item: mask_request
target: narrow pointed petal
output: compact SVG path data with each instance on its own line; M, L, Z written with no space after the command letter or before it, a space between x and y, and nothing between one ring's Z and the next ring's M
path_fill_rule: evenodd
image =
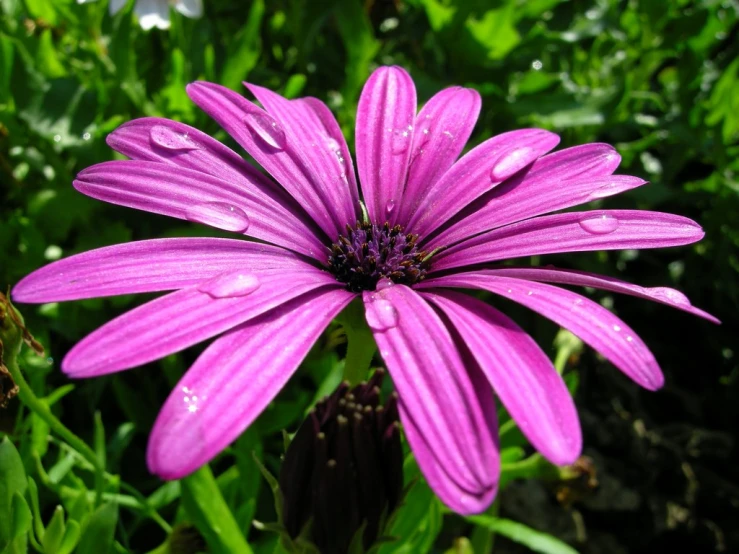
M408 231L425 236L444 223L470 203L489 190L498 185L548 152L558 144L559 138L556 134L540 129L524 129L500 134L484 142L466 154L456 163L428 190L408 224Z
M433 293L422 293L423 297L428 299L443 311L461 336L500 399L523 433L537 450L552 463L561 465L572 464L581 453L582 439L578 416L573 400L561 376L557 373L550 360L532 338L512 320L490 306L475 298L455 292L433 289Z
M326 208L332 205L330 196L325 190L325 184L318 182L311 172L312 166L301 151L311 146L300 142L294 143L289 141L285 132L269 114L242 96L222 86L206 82L196 82L187 86L187 92L191 99L225 130L268 172L290 193L328 236L331 240L335 240L342 231L346 221L339 221L334 218L335 210Z
M462 151L476 123L481 105L480 93L472 89L457 87L450 87L434 95L423 107L415 120L409 171L398 221L404 223L416 209L425 192L451 167Z
M262 233L272 231L270 235L259 238L291 248L310 241L312 245L317 244L324 236L307 214L287 192L244 160L240 155L208 135L183 123L161 118L148 117L127 122L108 135L106 141L112 148L134 160L158 162L207 174L249 192L249 197L263 205L267 214L273 214L268 220L282 222L278 229L270 227ZM292 229L292 236L287 236ZM303 236L311 238L306 240Z
M696 315L719 325L719 320L710 314L693 306L688 298L678 290L667 287L644 287L619 280L611 277L579 271L562 269L551 267L542 268L534 267L527 268L508 268L492 269L485 272L491 275L545 282L588 287L625 294L653 301Z
M266 88L248 83L244 83L286 133L288 142L302 145L301 151L310 166L312 175L321 185L330 202L325 208L333 211L333 217L336 221L351 222L355 221L359 212L358 200L351 161L344 137L330 111L318 99L313 99L314 103L297 100L290 101ZM329 118L327 126L313 108L320 109L315 103L325 107L326 111L319 112L323 118Z
M544 216L513 224L479 235L439 253L435 259L434 271L518 257L565 252L601 250L660 248L690 244L699 240L705 235L702 228L695 222L687 218L671 214L641 210L598 210L582 212L573 212Z
M184 349L221 333L305 293L324 287L328 289L337 287L335 280L325 272L310 267L310 270L264 270L223 275L198 286L180 290L156 299L134 309L107 323L86 337L71 349L62 363L62 370L72 377L89 377L115 372L144 364Z
M452 488L466 490L466 502L472 504L488 497L497 484L499 468L497 440L497 429L490 425L491 417L487 412L495 409L490 399L490 390L478 390L474 387L458 349L443 322L431 307L414 291L402 285L394 285L375 292L364 292L364 298L367 322L373 330L380 353L388 368L405 414L416 423L418 434L407 435L411 446L417 454L425 451L420 439L432 453L431 458L418 457L418 461L422 471L426 468L442 469L453 483ZM456 499L442 498L446 502L457 504Z
M598 304L576 293L550 285L526 280L495 276L486 271L452 275L429 280L423 283L423 287L450 287L483 289L505 297L537 312L572 332L604 356L636 383L650 390L656 390L664 384L664 377L653 355L637 334L620 319Z
M355 137L358 173L365 203L371 220L381 223L395 218L394 207L400 203L406 181L414 131L413 126L416 114L416 89L410 76L402 67L380 67L368 78L360 97L357 111Z
M292 252L273 246L237 240L212 238L168 238L133 242L106 247L78 254L52 263L26 276L13 289L14 301L30 303L44 303L136 293L174 290L193 286L217 275L240 270L244 272L267 269L305 269L308 265Z
M617 194L643 185L647 182L637 177L622 175L615 175L557 182L540 180L530 181L524 175L514 177L494 189L490 194L494 196L489 205L495 208L477 212L433 238L424 248L430 250L445 245L449 245L484 232L526 219L575 206Z
M73 184L81 192L89 196L115 204L204 224L221 229L244 234L275 243L316 258L324 255L324 247L315 232L305 227L298 219L289 216L280 220L277 212L237 182L223 180L207 174L181 167L174 170L169 164L146 161L111 161L94 165L80 172Z
M312 292L268 312L228 332L208 347L175 387L160 412L149 439L147 462L150 471L165 479L177 479L185 476L209 461L240 435L268 405L287 382L330 321L356 296L344 290L335 289Z

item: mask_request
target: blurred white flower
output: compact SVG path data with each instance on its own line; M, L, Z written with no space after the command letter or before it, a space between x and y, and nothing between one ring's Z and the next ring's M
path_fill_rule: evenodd
M136 0L134 12L138 17L140 25L144 30L149 30L155 27L161 29L168 29L170 26L169 11L171 6L180 13L187 17L194 18L198 18L202 16L202 0ZM111 15L115 14L125 6L128 0L110 0L109 7ZM79 4L91 2L96 0L76 0Z

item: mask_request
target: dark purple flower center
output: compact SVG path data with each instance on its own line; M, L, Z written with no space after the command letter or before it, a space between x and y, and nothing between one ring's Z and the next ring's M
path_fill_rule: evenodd
M348 290L354 292L373 291L380 279L387 278L397 284L412 285L423 280L430 266L430 255L417 247L418 236L413 234L404 234L399 224L392 227L387 222L382 225L370 223L357 222L354 228L347 225L346 234L341 236L330 248L328 267L340 282L345 283Z

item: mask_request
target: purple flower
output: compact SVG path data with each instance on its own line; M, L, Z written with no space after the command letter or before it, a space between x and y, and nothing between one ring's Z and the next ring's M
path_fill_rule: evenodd
M514 130L491 138L458 158L474 126L481 106L477 92L456 86L439 92L416 114L416 91L409 74L397 67L381 67L368 79L359 102L356 125L356 155L363 206L350 154L337 122L325 105L313 97L289 101L261 86L247 85L264 109L226 88L205 81L188 85L189 97L215 120L274 178L265 177L230 149L192 127L166 119L144 118L123 125L108 137L109 145L132 160L104 162L82 171L73 185L84 194L109 202L201 223L265 242L194 237L147 240L98 249L55 262L26 277L13 290L18 302L49 302L123 294L174 290L109 322L79 342L65 357L61 368L71 377L94 377L144 364L218 335L181 380L164 405L151 433L148 452L149 470L167 479L183 477L211 459L251 424L289 379L329 322L357 296L363 299L367 320L399 395L399 410L406 437L430 486L449 507L462 514L483 511L495 497L500 465L494 395L498 397L535 448L554 464L572 464L581 452L581 432L573 400L547 356L528 334L493 306L453 289L482 289L524 305L572 331L644 388L658 389L664 378L650 350L624 322L592 300L548 283L587 286L649 299L713 320L675 289L641 287L603 276L563 269L495 267L491 262L550 253L677 246L696 242L705 234L697 223L678 215L638 210L602 210L548 214L644 185L640 178L613 174L621 159L611 146L595 143L549 153L560 141L554 133L537 129Z

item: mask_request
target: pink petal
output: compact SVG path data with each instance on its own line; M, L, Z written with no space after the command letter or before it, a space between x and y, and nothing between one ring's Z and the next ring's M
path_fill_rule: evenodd
M441 497L444 502L454 506L463 505L476 506L491 495L497 485L499 466L496 428L490 424L494 410L490 387L476 388L448 330L433 309L414 291L402 285L392 285L376 292L364 292L366 317L399 395L400 404L406 417L402 422L413 421L418 432L409 434L408 439L422 471L437 474L440 467L452 483L451 488L466 490L464 499ZM431 449L431 457L423 455ZM444 490L436 490L442 496Z
M506 277L499 277L486 270L472 273L457 274L424 281L422 287L453 287L482 289L498 294L534 310L575 334L609 360L624 373L638 384L650 390L656 390L663 385L664 379L661 371L652 354L636 333L617 317L598 304L576 293L550 285Z
M520 175L507 181L491 191L488 209L478 211L437 235L424 246L427 250L432 250L440 246L452 244L488 230L533 217L586 203L591 201L620 193L642 185L647 182L637 177L621 175L594 177L565 181L528 180L526 175Z
M175 387L160 412L149 438L147 461L150 471L165 479L178 479L190 473L212 459L247 428L273 399L287 382L330 321L350 302L355 295L340 289L329 290L323 289L300 297L262 315L226 333L207 348Z
M457 162L428 190L408 224L408 230L421 236L427 235L481 195L507 179L556 146L560 138L553 133L539 129L524 129L500 134L484 142L466 154Z
M550 267L544 268L535 267L531 268L507 268L493 269L486 272L491 275L571 285L590 287L634 296L661 303L701 317L719 325L720 321L710 314L691 305L690 300L678 290L666 287L644 287L619 280L611 277L572 270L567 270Z
M582 439L578 416L573 400L562 378L556 371L549 359L530 336L509 318L480 300L459 293L434 289L434 293L421 293L440 308L450 320L473 355L498 396L523 433L541 454L554 464L563 465L573 463L581 453Z
M72 256L47 265L25 277L13 288L13 299L19 302L41 303L145 292L155 292L189 287L225 272L270 269L305 269L308 265L292 252L273 246L237 240L210 238L168 238L127 243L101 248Z
M479 93L472 89L457 87L450 87L439 92L426 103L415 120L409 172L398 221L402 222L407 221L428 189L450 168L462 151L473 129L479 115L481 100Z
M324 252L325 248L316 236L316 231L306 227L296 217L277 218L274 210L237 182L225 181L213 176L184 168L173 169L169 164L146 161L111 161L91 166L79 173L73 184L80 192L97 199L150 212L209 225L216 228L248 235L270 241L317 258L325 257Z
M333 220L346 223L355 221L359 212L358 200L352 167L348 165L351 161L346 143L340 130L328 108L321 114L325 117L329 117L334 124L329 131L310 103L288 100L266 88L248 83L244 83L285 132L288 143L302 145L301 151L316 182L321 184L322 191L328 199L325 209L332 211ZM349 192L353 184L354 196ZM352 173L350 182L347 174Z
M225 130L266 170L292 195L327 235L334 241L342 231L347 221L339 221L334 218L335 211L330 196L325 189L326 185L318 180L311 172L312 167L302 151L311 146L298 141L294 143L289 140L285 132L269 114L242 96L222 86L206 82L196 82L187 86L187 92L191 99Z
M71 349L62 363L62 370L72 377L89 377L115 372L144 364L179 351L230 329L294 298L321 287L336 288L336 281L327 273L311 267L300 271L279 269L241 271L219 276L198 286L180 290L156 299L134 309L107 323L86 337Z
M484 233L443 251L436 256L433 266L434 271L524 256L577 251L654 248L686 245L700 240L704 235L702 228L695 222L687 218L671 214L641 210L597 210L584 212L574 212L538 217Z
M416 89L410 76L402 67L380 67L368 79L361 94L357 110L355 139L358 171L365 203L371 220L380 224L395 218L395 206L400 203L407 176L408 166L414 134L413 125L416 113Z
M291 248L298 244L311 242L314 248L323 236L312 220L284 190L249 164L240 156L218 141L196 129L185 124L166 119L150 117L138 119L123 124L107 137L107 143L116 150L132 159L163 163L208 174L232 185L238 185L237 189L249 192L248 198L260 205L259 211L267 214L253 232L261 233L255 237ZM273 221L281 221L281 225L274 225ZM262 223L267 223L267 229L262 229ZM304 238L313 236L312 240Z

